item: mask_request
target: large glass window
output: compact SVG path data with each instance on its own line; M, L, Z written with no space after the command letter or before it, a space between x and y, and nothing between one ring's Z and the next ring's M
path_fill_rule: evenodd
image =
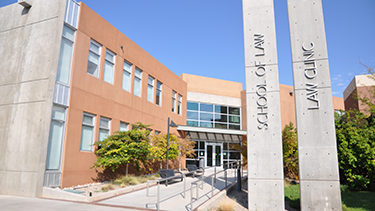
M177 112L180 116L181 115L181 111L182 107L181 109L182 103L182 97L179 93L178 96L178 101Z
M138 68L136 66L135 70L134 85L134 95L139 96L137 97L141 97L141 85L142 75L142 71Z
M216 105L204 103L191 102L187 102L187 126L194 126L227 129L233 129L240 130L241 128L240 108L236 107L232 107L220 105Z
M96 77L98 77L99 70L100 54L101 49L101 45L96 42L92 40L90 41L89 56L88 60L87 73L88 73Z
M174 112L176 112L175 106L176 108L176 92L174 91L172 91L172 112L176 113Z
M153 77L149 76L148 79L148 83L147 96L147 100L152 103L153 103L154 89L154 81L155 79Z
M50 128L49 138L49 142L47 154L46 169L49 170L59 170L60 168L62 149L63 141L64 137L65 115L66 108L55 106L53 106L52 111L52 117Z
M199 109L199 104L197 103L191 102L187 102L187 110L199 111L197 110L199 110L198 107Z
M162 83L159 81L157 81L156 94L156 105L157 105L161 106L161 102L162 88Z
M128 63L130 62L124 61L123 70L123 74L122 89L126 91L130 92L131 82L132 65L132 64Z
M83 116L82 126L81 139L81 143L80 150L83 151L92 151L92 147L94 134L95 116L95 115L87 113L84 113Z
M114 53L107 49L106 52L105 60L104 73L103 80L111 84L113 84L114 74L115 55Z
M106 137L110 135L110 122L111 120L109 118L101 117L100 116L99 133L98 141L101 141L105 139Z
M64 25L61 44L59 58L58 68L56 80L67 85L69 85L69 81L71 68L71 65L73 50L74 37L75 31L69 27L65 25Z

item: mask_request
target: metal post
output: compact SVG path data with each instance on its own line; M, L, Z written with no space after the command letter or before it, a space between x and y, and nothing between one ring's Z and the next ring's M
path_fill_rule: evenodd
M215 182L216 184L216 165L214 168L214 172Z
M184 185L184 198L186 198L186 180L185 175L183 175Z
M168 165L169 155L169 138L170 134L169 131L170 121L170 117L168 117L168 121L167 134L167 156L166 165L166 169L168 169Z
M213 196L213 189L214 177L212 177L211 181L212 179L211 184L211 199Z
M160 182L158 182L157 193L157 211L159 211L160 207Z
M193 210L193 182L191 185L191 196L190 205L191 211Z
M225 187L227 187L227 171L225 170L224 172L225 176L224 174L225 178Z
M147 189L146 196L149 196L149 181L147 181Z
M240 169L237 169L237 191L241 191L241 178Z

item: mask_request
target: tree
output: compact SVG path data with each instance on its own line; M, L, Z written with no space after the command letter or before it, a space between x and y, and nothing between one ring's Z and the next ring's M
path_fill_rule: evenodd
M166 161L167 155L167 134L161 135L163 134L160 134L152 136L151 140L152 144L151 153L152 158L160 162L160 169L162 169L162 161ZM169 157L168 155L169 160L173 160L179 156L179 148L178 150L179 143L178 145L179 140L178 140L177 136L171 134L169 138Z
M285 125L285 127L282 132L283 150L284 169L284 173L285 177L291 178L294 179L299 179L298 149L297 136L297 132L295 128L294 127L292 122L290 122L289 125Z
M346 111L344 115L340 116L336 116L335 121L338 152L338 156L340 173L340 179L342 184L347 184L351 190L375 190L375 117L374 112L369 116L362 113L357 110Z
M375 86L367 87L368 94L358 93L354 96L362 105L366 105L366 109L363 110L363 113L357 109L346 111L344 115L336 115L335 118L336 133L338 152L338 157L341 183L346 184L353 190L375 190L375 100ZM374 69L367 66L360 62L358 62L366 68L369 79L375 80L375 73Z
M149 160L151 151L151 147L149 143L149 139L150 131L146 129L148 129L149 125L145 125L139 122L135 123L137 124L132 124L132 130L126 131L117 131L103 140L93 144L98 147L95 152L97 159L93 167L103 168L101 169L111 168L114 172L120 165L131 163L135 165L139 171L142 163L145 167L147 165L147 161Z
M240 151L241 154L243 159L242 161L243 161L242 165L245 166L247 165L247 139L242 145L238 144L234 145L234 149L238 151Z
M196 153L194 149L195 145L195 141L190 141L189 139L185 138L182 138L178 139L179 150L180 152L179 165L179 169L181 169L181 162L182 157L193 157L197 154Z

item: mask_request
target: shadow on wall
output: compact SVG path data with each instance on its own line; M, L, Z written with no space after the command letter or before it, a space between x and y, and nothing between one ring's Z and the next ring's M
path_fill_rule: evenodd
M124 164L114 171L113 172L111 168L107 168L107 169L103 171L100 169L95 169L97 175L96 178L92 178L93 182L98 182L111 181L126 175L126 165ZM138 171L135 165L129 164L128 171L128 175L132 175L136 176L153 174L158 172L160 167L160 163L161 162L158 161L154 162L150 162L147 167L141 166L141 167L140 171ZM178 169L179 167L179 159L169 160L169 169ZM163 162L163 163L163 168L167 167L165 162Z

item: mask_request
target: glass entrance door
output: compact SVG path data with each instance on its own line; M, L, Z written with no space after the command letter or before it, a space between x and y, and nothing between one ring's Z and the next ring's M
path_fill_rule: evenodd
M222 162L222 144L218 144L206 143L206 151L207 149L206 158L206 166L221 166Z

